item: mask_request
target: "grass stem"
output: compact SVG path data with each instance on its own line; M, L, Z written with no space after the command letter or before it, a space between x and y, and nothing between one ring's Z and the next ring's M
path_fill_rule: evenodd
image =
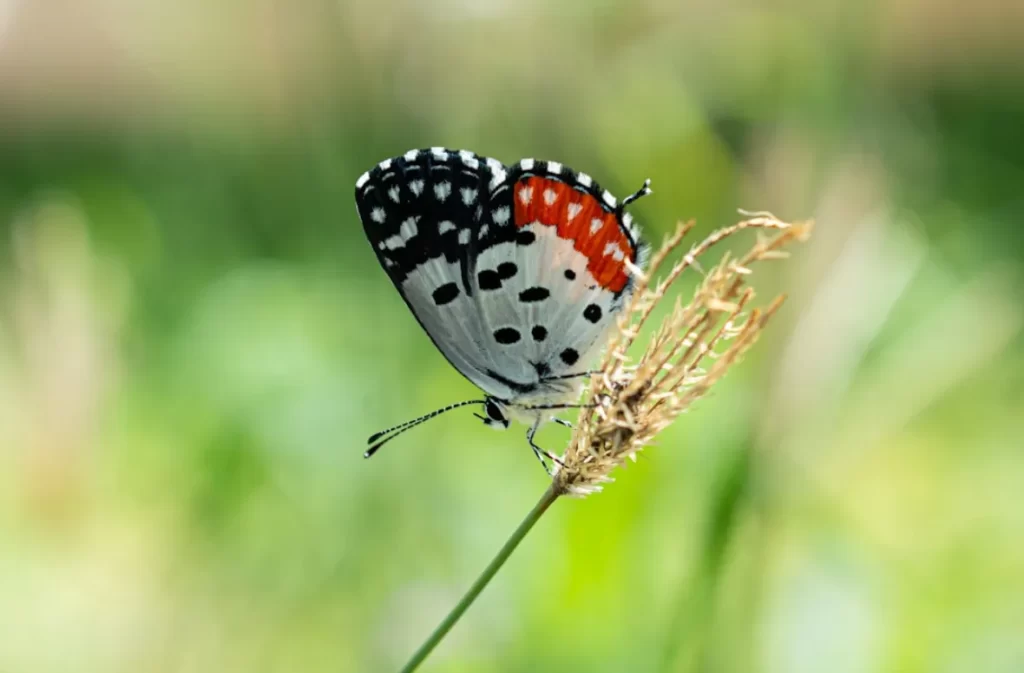
M496 555L460 600L412 656L406 665L401 669L401 673L410 673L417 669L443 639L507 560L515 549L544 513L563 492L553 483L508 539Z

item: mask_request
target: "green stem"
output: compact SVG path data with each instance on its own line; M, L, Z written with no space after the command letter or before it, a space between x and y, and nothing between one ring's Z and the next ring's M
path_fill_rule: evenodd
M726 565L728 548L734 539L750 505L752 474L752 450L745 447L740 449L734 463L730 465L711 503L711 511L704 538L700 560L694 573L679 590L674 615L671 619L660 669L663 673L706 670L709 665L707 655L709 627L716 597Z
M451 611L413 655L405 666L401 669L401 673L410 673L418 668L450 630L506 561L518 545L553 502L561 495L561 491L553 483L504 544L497 554Z

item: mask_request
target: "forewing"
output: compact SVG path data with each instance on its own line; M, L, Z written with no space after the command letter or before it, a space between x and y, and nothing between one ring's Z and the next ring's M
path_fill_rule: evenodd
M473 266L483 227L487 224L488 189L506 178L503 165L468 152L433 148L412 151L384 161L360 177L356 184L357 209L368 238L380 262L413 313L435 345L457 370L488 393L505 399L517 393L492 375L501 365L493 360L494 350L487 338L489 334L474 297Z

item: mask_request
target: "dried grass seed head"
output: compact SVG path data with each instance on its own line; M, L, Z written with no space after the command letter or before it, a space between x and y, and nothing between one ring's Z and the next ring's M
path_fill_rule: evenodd
M809 237L812 222L786 223L767 213L743 213L748 219L715 231L688 251L658 282L653 281L692 228L693 222L681 223L652 257L647 272L631 265L638 284L606 349L598 374L593 376L583 403L591 407L582 414L554 478L556 488L562 493L581 496L600 490L603 483L611 482L610 471L631 459L726 374L755 342L785 298L779 295L764 308L749 307L756 294L749 284L756 263L786 258L785 247ZM677 298L671 311L655 330L643 354L634 362L627 353L644 325L683 272L691 267L705 274L689 303ZM741 257L726 255L705 273L698 260L717 244L749 228L758 231L754 245Z

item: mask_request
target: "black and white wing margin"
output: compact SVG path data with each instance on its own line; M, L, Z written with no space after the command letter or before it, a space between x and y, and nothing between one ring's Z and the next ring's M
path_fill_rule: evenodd
M502 163L465 151L434 148L410 151L401 156L386 159L358 179L355 192L357 207L366 234L382 266L433 343L457 370L487 393L506 400L522 392L501 382L502 363L487 346L485 327L473 295L476 291L473 268L482 228L488 237L493 237L495 227L489 227L488 188L504 180L506 173Z

